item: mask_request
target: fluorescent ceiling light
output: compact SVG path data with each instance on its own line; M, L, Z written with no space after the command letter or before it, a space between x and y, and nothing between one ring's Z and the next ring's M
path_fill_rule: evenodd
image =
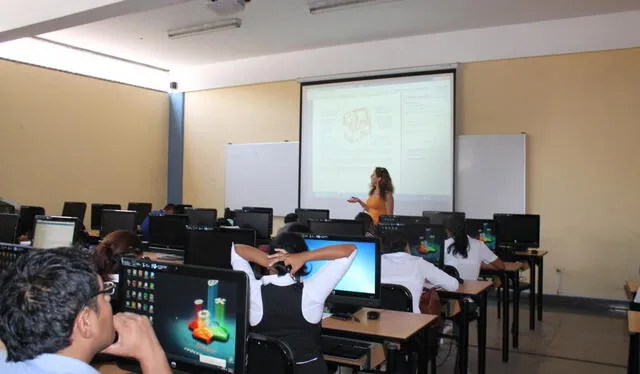
M349 8L366 5L375 5L383 3L395 1L400 1L398 0L309 0L309 9L311 14L316 14L333 11L342 10Z
M198 35L211 32L232 29L236 29L241 27L241 20L238 18L231 19L223 20L203 24L186 27L177 29L169 30L167 33L169 39L176 39Z

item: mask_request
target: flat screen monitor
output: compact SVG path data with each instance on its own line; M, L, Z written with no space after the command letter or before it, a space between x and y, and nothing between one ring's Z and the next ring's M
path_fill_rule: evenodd
M235 224L241 228L251 229L256 230L257 238L262 240L271 238L271 224L272 216L269 212L247 211L235 211Z
M192 208L192 205L190 204L177 204L175 207L175 214L186 214L186 209L188 208Z
M414 216L392 215L382 215L379 219L379 223L389 223L420 224L426 224L424 225L430 224L430 220L428 217L420 216Z
M137 229L136 220L136 212L129 210L118 210L104 209L102 212L101 226L100 233L100 237L103 238L111 232L119 230L124 230L136 233Z
M231 247L233 243L239 244L243 244L256 247L256 235L254 230L248 229L241 229L221 227L222 228L213 228L198 226L190 226L187 228L188 234L184 258L185 264L231 269Z
M429 211L423 211L422 215L429 218L431 224L445 225L444 224L445 221L451 218L456 217L463 220L465 219L465 212L451 212Z
M31 247L13 244L5 243L0 243L0 273L12 265L20 256L28 251Z
M71 217L77 217L80 222L84 221L87 205L85 202L64 202L62 213L62 216Z
M120 210L121 206L118 204L113 204L91 203L91 230L100 230L101 228L102 210L107 209L116 210Z
M186 214L189 218L189 225L194 226L199 226L214 227L216 223L217 215L217 210L212 208L211 209L205 208L186 208Z
M17 230L19 218L19 214L0 213L0 243L15 243L17 238Z
M442 225L410 223L408 224L402 223L383 223L378 226L379 234L383 236L390 232L395 231L400 232L408 242L410 249L412 255L419 256L430 262L439 268L443 268L444 264L444 255L445 251L444 244L447 237L445 229Z
M40 215L45 216L45 210L43 207L33 206L21 206L19 214L19 221L18 225L17 236L26 235L32 236L32 232L34 225L35 221L35 217Z
M122 258L119 274L120 283L118 299L123 300L124 311L144 315L149 318L158 339L165 352L172 368L179 372L198 373L234 373L241 374L245 372L245 346L248 330L248 287L247 276L242 272L185 265L172 265L128 258ZM130 370L125 363L119 364Z
M161 215L157 216L151 215L149 218L149 245L153 247L169 248L174 249L184 249L187 239L187 235L188 217L185 215Z
M468 236L478 240L482 241L486 244L489 249L494 250L496 249L496 232L495 221L491 219L465 219L465 230Z
M494 214L494 219L496 226L496 231L497 247L500 248L526 249L531 248L539 248L540 224L540 216L529 214Z
M309 226L309 219L317 219L322 220L330 218L330 211L326 209L303 209L299 208L294 211L298 217L298 223Z
M310 234L301 234L305 241L310 251L330 245L343 244L354 244L358 250L356 256L348 271L334 289L334 293L326 300L330 303L359 306L377 306L380 302L380 268L381 250L378 238L361 237L357 238L345 236L341 236ZM308 264L310 272L306 277L312 277L327 261L313 261Z
M33 233L32 247L42 249L47 249L61 247L68 247L73 245L77 231L78 225L78 219L74 217L46 216L36 216Z
M131 210L136 211L136 224L137 226L141 225L145 218L148 216L152 209L152 204L143 202L129 202L126 210Z
M329 219L319 220L310 219L309 222L309 227L312 233L330 235L354 236L358 237L365 236L365 231L364 222L357 220Z
M273 232L273 208L265 207L252 207L246 206L242 208L242 211L246 212L259 213L267 213L269 216L268 223L269 221L268 233L267 238L270 238Z

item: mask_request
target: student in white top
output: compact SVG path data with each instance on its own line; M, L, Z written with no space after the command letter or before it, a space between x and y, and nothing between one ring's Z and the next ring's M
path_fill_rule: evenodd
M356 254L356 247L350 244L329 246L309 251L304 240L299 234L286 232L277 236L272 242L269 255L254 247L236 244L232 247L231 262L233 268L244 272L248 275L250 292L249 320L251 331L281 339L291 347L299 372L311 374L328 374L327 367L320 350L321 320L326 299L349 268ZM306 263L314 260L329 260L311 278L300 278L309 273ZM270 274L257 279L249 263L253 262L269 270Z
M458 271L461 279L466 280L477 280L479 276L481 264L483 263L491 266L496 269L500 270L504 269L504 263L481 241L472 238L468 236L465 230L464 219L458 217L454 217L444 222L446 231L449 237L445 242L445 265L449 265L455 267Z
M449 291L454 291L458 289L459 285L458 280L450 276L429 262L420 257L411 255L408 242L400 233L390 233L383 238L383 252L381 266L381 283L401 285L407 288L411 293L413 300L413 313L420 313L419 304L421 294L424 286L442 288Z

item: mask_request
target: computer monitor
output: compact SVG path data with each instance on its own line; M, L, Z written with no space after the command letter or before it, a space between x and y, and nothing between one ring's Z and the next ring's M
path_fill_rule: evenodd
M230 270L159 263L122 257L119 273L119 299L123 301L124 311L144 315L149 318L159 342L164 350L171 367L178 372L197 373L235 373L240 374L245 372L245 346L248 330L248 282L245 273ZM131 361L119 361L119 366L132 371Z
M0 273L12 265L20 256L28 251L31 247L13 244L5 243L0 243Z
M102 215L100 233L100 238L103 238L111 232L119 230L124 230L136 233L137 229L136 220L136 212L129 210L118 210L104 209L102 211Z
M186 214L189 218L189 225L194 226L199 226L214 227L216 223L217 215L217 210L212 208L186 208Z
M272 215L267 212L247 211L240 210L235 212L235 224L242 228L252 229L256 231L257 237L260 240L270 239L271 233L270 225L271 226Z
M79 224L78 218L73 217L48 216L36 216L34 226L32 244L33 248L44 249L73 246Z
M185 249L184 260L185 264L231 269L230 256L232 243L241 244L252 246L256 246L256 237L255 230L249 229L242 229L222 227L220 228L213 228L198 226L188 226L187 245Z
M36 216L40 215L45 216L45 210L43 207L33 206L21 206L19 214L19 221L18 225L17 236L27 235L32 236L32 232Z
M179 215L186 214L186 209L188 208L192 208L192 205L190 204L179 204L175 205L175 214L181 214Z
M427 225L431 223L429 217L419 216L414 216L392 215L381 215L379 218L379 223L390 223L419 224L423 224Z
M16 243L17 235L17 230L19 218L19 214L0 213L0 243L9 243L11 244Z
M520 250L539 247L540 225L540 216L529 214L494 214L494 219L496 226L496 232L497 248L503 248L516 249Z
M120 210L122 205L117 204L113 204L91 203L91 230L100 230L101 228L102 210L106 209L115 210Z
M381 260L381 249L379 239L366 237L356 237L311 234L301 234L305 241L310 251L330 245L341 244L354 244L357 249L357 254L348 271L334 289L334 293L327 298L328 303L333 304L333 312L354 312L359 306L369 306L374 307L380 305L381 293L380 280ZM312 277L327 261L314 261L308 263L310 273L305 277Z
M184 215L161 215L157 216L151 215L149 218L149 246L152 247L168 248L173 249L184 249L187 239L188 216Z
M336 235L360 237L365 235L364 221L355 220L333 219L318 220L310 219L309 222L309 227L312 233L330 235Z
M136 225L138 226L142 224L142 223L152 210L152 204L143 202L129 202L126 210L131 210L136 211Z
M245 212L260 213L267 213L269 216L268 222L269 224L268 229L268 233L267 238L270 238L273 232L273 208L267 207L256 207L244 206L241 210Z
M478 240L482 241L486 244L489 249L494 250L496 249L496 234L495 221L491 219L465 219L465 230L468 236Z
M378 225L378 231L382 237L392 231L400 232L408 242L410 249L411 255L419 256L430 262L439 268L443 268L444 264L444 257L445 251L444 244L447 237L445 229L442 225L411 223L407 224L403 223L382 223Z
M61 216L72 217L77 217L80 222L84 221L87 205L85 202L64 202L62 213Z
M309 226L309 219L318 219L322 220L330 218L330 211L327 209L305 209L299 208L295 209L295 213L298 217L298 223Z
M422 215L429 218L431 224L443 225L445 221L451 218L455 217L459 218L463 220L465 219L465 212L452 212L430 211L423 211Z

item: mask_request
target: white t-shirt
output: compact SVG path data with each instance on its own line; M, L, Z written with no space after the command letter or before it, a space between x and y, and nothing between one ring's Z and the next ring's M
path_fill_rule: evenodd
M463 258L460 254L454 256L452 253L449 253L449 246L454 243L454 239L450 238L445 241L445 257L444 261L445 265L449 265L454 267L458 270L461 279L468 280L477 280L479 276L481 263L489 264L497 259L497 256L486 246L484 242L468 237L469 241L468 253L467 258Z
M419 304L421 294L426 282L431 287L435 287L442 288L448 291L454 291L458 289L459 285L458 281L441 270L429 262L420 257L404 252L396 252L382 255L381 270L381 283L401 285L407 288L411 293L413 300L413 309L414 313L420 313Z

